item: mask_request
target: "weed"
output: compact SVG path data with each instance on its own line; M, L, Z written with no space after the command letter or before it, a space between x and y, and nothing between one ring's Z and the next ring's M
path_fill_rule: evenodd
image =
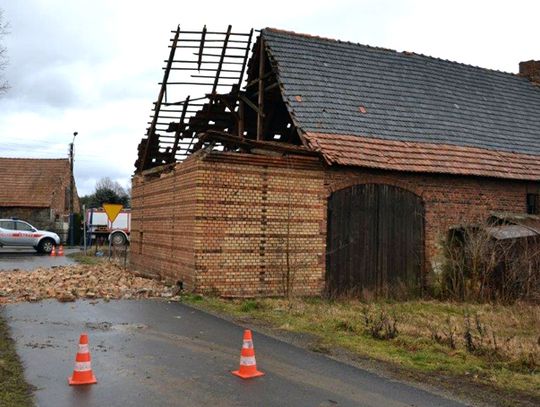
M241 312L248 313L262 308L262 306L260 302L255 300L246 300L241 304L240 309Z
M100 263L104 261L104 258L97 257L93 255L85 255L84 253L80 252L74 252L76 253L71 253L66 255L66 257L68 257L80 264L91 265L95 265Z
M453 321L450 317L446 317L446 327L439 330L437 326L428 326L431 334L431 339L439 344L448 346L454 351L457 347L457 340L456 336L457 332L457 328Z
M357 330L354 324L349 321L350 320L340 319L342 320L337 320L335 324L335 329L339 331L348 332L355 333Z
M363 311L365 331L373 338L382 340L393 339L398 336L397 319L396 315L390 316L384 309L376 310L369 306L365 306Z
M189 293L186 293L181 296L181 299L186 302L198 303L203 301L204 299L204 297L202 295Z
M465 341L465 345L468 352L473 353L475 352L476 348L474 341L469 314L467 313L465 317L465 322L464 327L465 327L463 335Z

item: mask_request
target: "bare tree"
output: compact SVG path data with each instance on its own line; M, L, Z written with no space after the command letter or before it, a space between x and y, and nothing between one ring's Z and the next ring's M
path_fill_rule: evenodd
M115 181L108 177L104 177L102 178L96 182L96 190L103 189L108 189L113 191L120 196L124 196L128 194L122 185L117 181Z
M0 8L0 94L5 93L8 88L8 83L3 78L2 72L4 71L6 67L8 62L7 57L7 48L3 45L3 41L4 37L8 34L8 25L4 19L3 11Z

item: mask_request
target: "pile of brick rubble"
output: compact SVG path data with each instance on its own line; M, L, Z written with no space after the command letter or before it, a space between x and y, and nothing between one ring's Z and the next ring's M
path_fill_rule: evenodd
M114 264L104 262L96 265L74 265L51 268L39 268L33 271L9 271L0 273L0 304L25 301L39 301L43 299L55 298L63 302L73 301L79 298L95 299L102 298L106 300L113 299L132 299L158 297L165 298L172 298L178 294L178 288L168 286L158 281L137 276Z

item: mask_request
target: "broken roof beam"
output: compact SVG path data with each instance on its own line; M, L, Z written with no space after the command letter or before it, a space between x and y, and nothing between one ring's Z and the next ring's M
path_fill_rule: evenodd
M141 161L139 170L144 170L150 165L151 161L149 154L154 145L159 145L159 137L156 136L155 130L158 120L160 107L166 92L166 88L171 66L174 59L175 52L180 32L180 25L178 25L175 35L165 71L158 98L155 104L155 113L147 133L147 139Z
M190 146L199 140L195 134L213 130L222 131L242 135L244 126L240 117L240 110L238 94L251 52L251 43L253 36L253 30L243 33L233 32L231 25L222 31L209 31L206 26L197 31L182 30L177 26L169 44L170 55L163 65L163 81L159 83L160 95L154 103L152 114L146 130L151 140L147 144L148 138L144 139L139 150L139 158L136 165L138 172L160 164L165 159L163 154L169 151L165 147L174 147L170 154L181 161L190 154L191 148L186 149L186 141ZM201 89L205 97L190 99L187 108L185 98L187 94L178 93L179 86L191 86ZM211 95L224 94L228 92L233 96L223 101ZM215 111L213 105L221 105L227 112Z
M188 95L183 106L183 110L179 121L179 125L175 133L175 138L173 146L171 153L171 157L173 161L178 149L178 145L180 138L183 124L186 116L187 110L189 104L190 96ZM206 25L205 28L206 30Z
M264 109L264 83L265 65L264 67L265 58L264 41L261 35L259 38L259 54L258 85L258 99L257 122L257 132L256 136L257 140L263 140L264 121L263 123L264 117L263 113Z
M241 85L242 78L243 78L249 56L250 49L249 45L245 48L245 53L243 63L240 74L238 84L238 89L240 89ZM253 33L253 27L250 31L249 35L248 44L251 44L252 37Z
M225 37L223 44L222 52L221 53L219 63L218 65L212 90L211 94L215 94L219 82L221 71L226 53L229 39L231 33L232 27L233 26L229 25ZM209 54L204 54L207 55Z
M199 46L198 59L198 70L200 70L202 61L203 51L205 42L206 32L207 32L206 25L204 25L201 35L201 38Z
M226 145L230 145L250 150L255 149L268 150L278 152L285 154L296 154L314 156L318 156L319 153L302 146L298 146L269 141L260 141L241 138L224 132L212 131L207 131L207 132L199 136L199 141L194 147L194 151L200 149L205 142L216 141Z
M206 31L206 34L211 35L224 35L228 33L233 36L249 37L249 33L236 33L229 30L227 32L211 31ZM183 30L179 33L186 34L199 34L202 32L200 31ZM177 31L171 30L170 33L174 33Z

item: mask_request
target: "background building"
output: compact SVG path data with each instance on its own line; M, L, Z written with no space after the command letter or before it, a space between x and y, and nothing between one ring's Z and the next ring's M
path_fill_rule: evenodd
M35 227L56 232L66 242L68 232L69 218L70 163L68 159L42 159L0 158L0 210L0 218L16 217L29 222ZM74 213L80 212L79 201L76 186L73 191L74 199Z

